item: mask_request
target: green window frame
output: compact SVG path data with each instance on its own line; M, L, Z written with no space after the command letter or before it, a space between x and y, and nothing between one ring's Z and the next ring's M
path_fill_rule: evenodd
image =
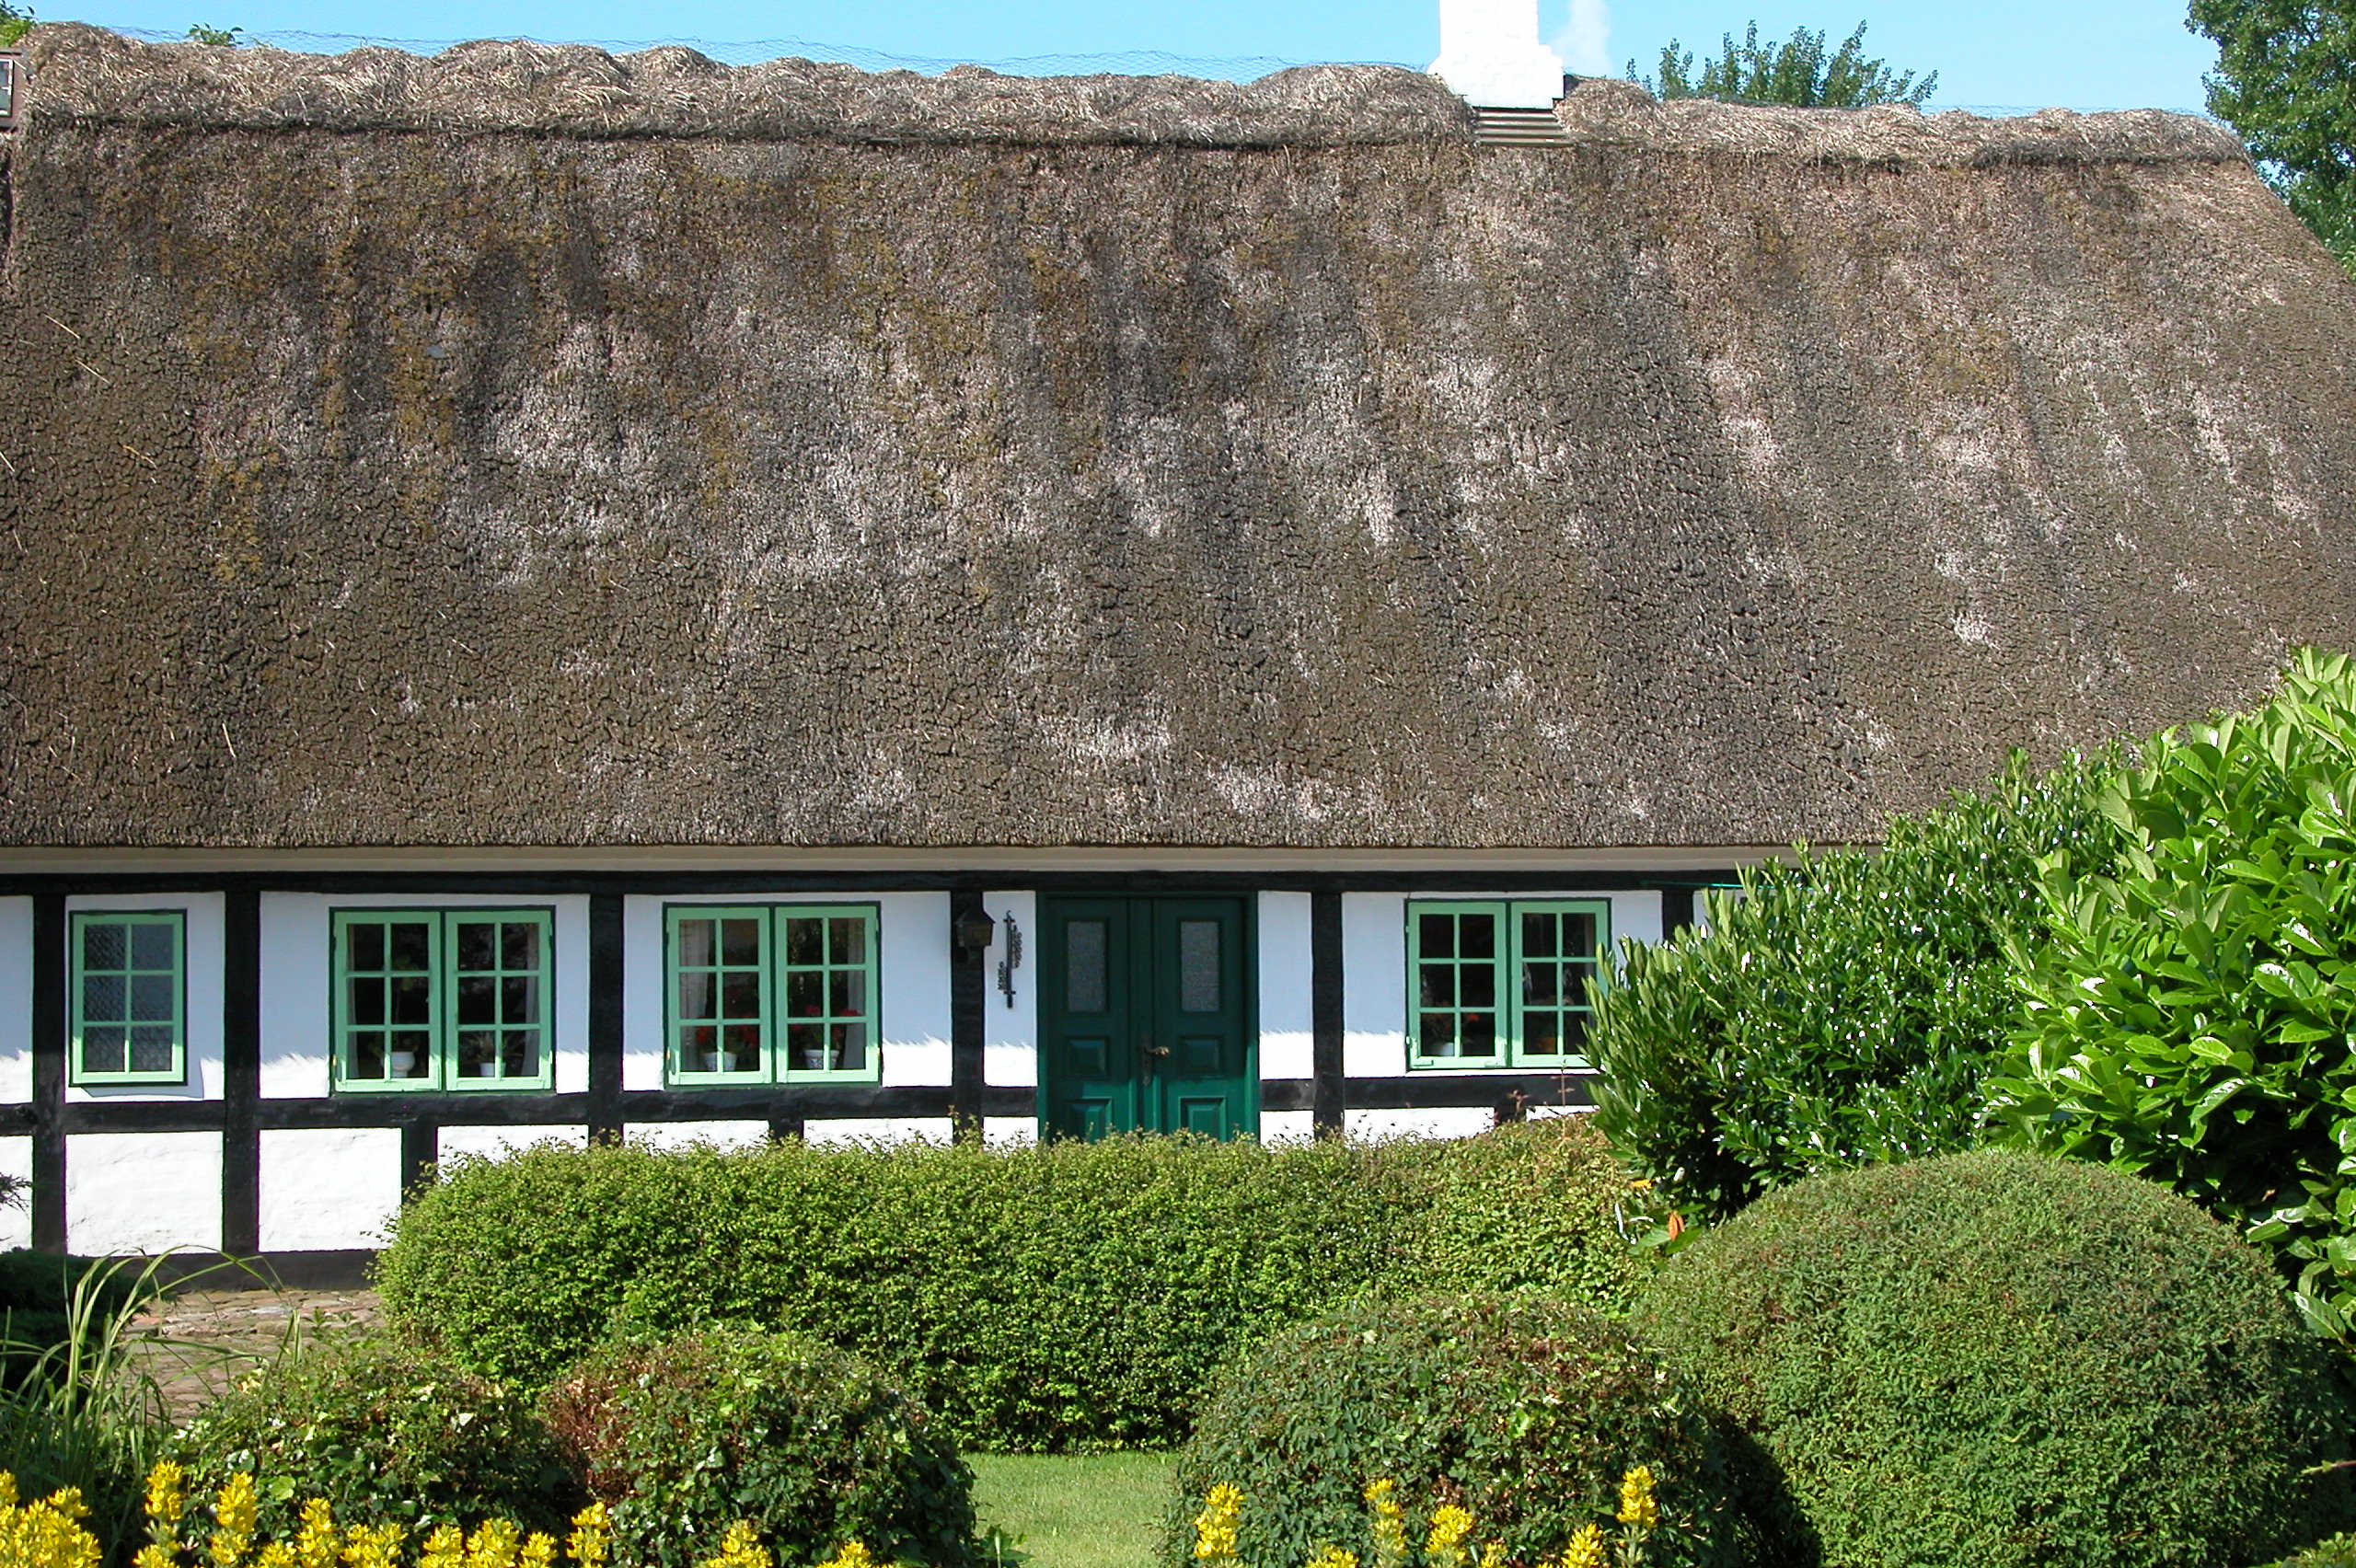
M70 1082L76 1085L183 1085L187 1082L186 917L184 910L75 911L69 920L71 1019Z
M553 910L543 908L352 908L331 913L333 1085L340 1092L509 1092L552 1089L555 1047Z
M879 905L853 904L666 905L664 928L665 1057L667 1082L683 1087L780 1082L875 1082L881 1078Z
M1609 900L1413 900L1406 903L1408 1049L1410 1068L1586 1068L1591 1065L1582 1049L1590 1018L1586 983L1599 977L1611 941Z

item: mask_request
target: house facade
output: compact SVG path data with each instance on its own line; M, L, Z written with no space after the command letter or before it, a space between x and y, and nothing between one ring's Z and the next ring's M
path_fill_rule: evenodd
M2215 126L2162 114L1980 119L1657 104L1623 84L1587 83L1509 145L1430 77L1363 66L1285 73L1258 84L886 75L511 44L321 57L149 45L66 25L34 33L6 160L0 538L0 1167L32 1179L15 1240L78 1251L263 1253L290 1277L346 1273L437 1161L536 1141L1086 1136L1453 1133L1588 1102L1585 986L1612 949L1691 921L1700 894L1790 842L1855 843L2003 763L2190 719L2260 694L2292 645L2356 641L2356 293Z

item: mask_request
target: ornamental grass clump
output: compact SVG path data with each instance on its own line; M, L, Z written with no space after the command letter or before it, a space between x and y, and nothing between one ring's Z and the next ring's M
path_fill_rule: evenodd
M1423 1562L1464 1568L1490 1558L1516 1565L1557 1562L1584 1527L1615 1516L1624 1478L1637 1465L1660 1481L1646 1505L1649 1562L1669 1568L1737 1563L1750 1531L1736 1493L1725 1435L1676 1372L1594 1309L1539 1296L1477 1296L1363 1301L1277 1333L1215 1385L1174 1470L1178 1493L1162 1550L1165 1568L1185 1568L1197 1543L1191 1503L1223 1482L1248 1500L1234 1521L1236 1556L1257 1568L1307 1563L1332 1549L1376 1568L1411 1568Z
M616 1554L628 1568L695 1568L733 1525L745 1525L781 1568L823 1563L849 1541L891 1562L937 1568L978 1568L971 1471L919 1405L867 1366L809 1336L714 1325L665 1342L617 1343L592 1355L560 1380L544 1401L545 1419L598 1500L609 1505Z
M2190 1202L2154 1183L2081 1162L1998 1149L1820 1176L1772 1193L1686 1247L1651 1283L1630 1326L1748 1432L1787 1493L1778 1539L1795 1559L1867 1568L1966 1562L1979 1568L2241 1568L2341 1528L2350 1503L2348 1460L2356 1417L2330 1346L2300 1326L2265 1258Z

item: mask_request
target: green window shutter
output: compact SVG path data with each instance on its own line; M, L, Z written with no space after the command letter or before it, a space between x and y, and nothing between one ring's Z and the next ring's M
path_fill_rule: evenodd
M669 1078L681 1086L791 1081L874 1082L880 1078L878 907L871 905L671 906L665 919L665 1021Z
M186 1043L185 914L179 911L100 912L75 912L69 932L71 1012L70 1080L76 1085L184 1084L187 1080Z
M1586 989L1610 944L1608 900L1417 901L1406 905L1408 964L1408 1049L1410 1067L1586 1067L1584 1049L1589 1013Z
M335 1087L340 1090L379 1092L549 1089L553 1085L553 916L549 910L367 910L334 911L331 1016Z

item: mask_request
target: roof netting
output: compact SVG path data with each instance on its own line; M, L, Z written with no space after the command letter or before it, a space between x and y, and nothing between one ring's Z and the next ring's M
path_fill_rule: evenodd
M1151 50L969 59L906 55L860 47L798 38L728 41L671 37L631 40L584 38L535 39L538 43L587 44L618 54L664 46L690 48L719 63L738 66L790 58L848 63L873 72L906 70L934 75L961 64L974 64L1010 75L1028 76L1173 74L1206 79L1247 82L1291 66L1332 62L1308 62L1272 56L1197 57ZM387 47L422 54L433 54L465 40L398 38L293 30L238 31L237 42L309 53L339 53L365 47ZM185 41L184 34L138 28L113 28L124 36L157 42Z

